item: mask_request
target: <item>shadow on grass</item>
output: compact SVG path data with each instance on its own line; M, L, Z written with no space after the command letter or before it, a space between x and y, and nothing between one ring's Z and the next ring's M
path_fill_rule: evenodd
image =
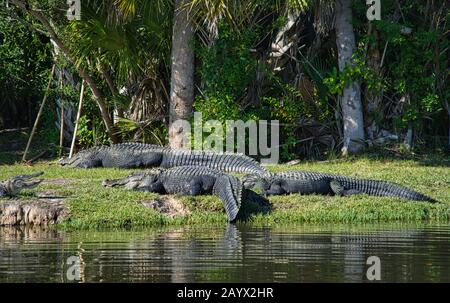
M246 189L244 191L244 196L241 208L237 217L237 221L245 221L249 220L253 216L259 214L269 214L272 210L272 204L269 200L258 194L250 190Z
M13 165L22 163L22 157L26 147L28 139L28 133L24 132L14 132L10 133L0 133L0 165ZM49 143L48 139L38 134L33 140L27 155L27 160L33 159L36 160L51 160L56 157L55 144Z
M366 158L370 160L379 161L391 161L408 160L415 161L423 166L434 167L450 167L450 152L446 150L432 150L425 152L419 152L415 153L403 151L383 149L375 149L359 156L354 156L354 160L362 158Z
M8 152L0 152L0 165L12 165L17 163L21 160L21 156L19 154Z
M27 161L32 161L32 163L39 161L52 161L57 159L56 154L52 147L45 148L44 147L35 148L27 154ZM11 165L24 164L23 160L22 162L23 151L5 152L0 152L0 165Z

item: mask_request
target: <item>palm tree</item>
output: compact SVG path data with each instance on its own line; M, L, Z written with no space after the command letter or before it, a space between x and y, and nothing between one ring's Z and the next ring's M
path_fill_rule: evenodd
M104 61L99 66L100 71L107 82L113 95L117 95L117 90L112 86L108 70L115 70L118 74L125 74L137 66L143 66L131 59L136 52L126 50L135 43L116 26L119 25L124 26L129 22L133 21L140 25L156 18L165 19L172 14L172 29L170 93L169 102L169 144L175 148L182 148L186 139L181 125L173 122L183 119L188 119L192 113L192 107L194 96L194 57L193 40L197 29L203 41L207 40L206 44L212 44L218 35L217 29L219 21L225 19L237 30L251 17L258 5L258 1L208 0L177 0L173 3L167 0L154 1L132 0L113 0L103 2L91 1L87 4L92 7L95 14L89 14L89 21L76 22L71 32L79 33L79 38L70 40L83 42L75 44L79 58L92 57L91 61L98 56ZM293 6L303 8L307 0L289 0ZM158 58L158 51L150 54L147 58ZM155 30L161 32L167 31L168 27L163 28L159 27ZM98 17L99 12L104 12L108 16ZM144 54L139 54L135 60L139 61ZM154 30L155 24L149 27ZM107 20L111 21L108 27ZM133 103L132 107L134 112L135 107Z
M205 23L211 37L216 37L217 22L223 18L232 20L230 9L235 8L234 13L242 13L248 10L235 9L238 5L236 1L224 0L178 0L174 2L167 0L154 1L132 0L113 0L102 2L92 1L88 3L95 13L88 16L93 22L78 22L72 32L79 33L80 38L71 40L84 42L74 45L80 58L88 57L90 53L93 57L100 57L106 61L100 65L100 70L108 84L113 95L117 95L117 90L112 87L110 78L108 74L107 62L115 62L111 65L119 70L128 72L137 66L143 67L142 60L137 64L130 62L121 68L119 63L133 58L133 52L124 53L130 44L126 35L123 35L117 27L118 23L122 26L132 21L140 25L144 25L153 32L166 32L169 27L157 27L157 23L147 24L155 20L167 19L172 14L172 29L170 93L169 102L169 143L172 147L181 148L185 139L181 127L174 122L181 119L187 119L191 115L194 96L194 57L193 40L196 29L200 29ZM147 57L147 61L154 59L159 60L157 51L148 50L150 54L137 54L138 61L143 57ZM99 11L108 14L101 19L95 16ZM111 26L107 26L105 18L111 21ZM136 107L134 103L130 106L134 113ZM154 65L152 74L156 74L156 69ZM116 44L118 48L112 49ZM142 82L148 83L148 79ZM94 32L95 38L91 37ZM245 3L250 1L241 1Z
M171 63L170 109L169 116L169 143L172 148L183 148L187 138L184 137L184 130L182 124L176 122L181 119L187 119L191 115L194 96L194 51L191 43L194 36L194 27L188 15L187 0L176 0L173 18L173 31L172 40Z
M169 126L169 143L172 148L183 148L187 139L182 124L174 123L182 119L186 119L191 116L194 96L194 50L192 44L196 29L202 29L206 24L206 34L202 32L208 41L207 43L211 45L218 36L218 22L224 18L238 27L234 20L245 20L250 14L255 7L255 1L209 0L175 0L173 19L173 27L171 61L171 72Z
M173 123L180 119L188 119L192 113L192 107L194 96L194 50L192 44L196 29L205 43L211 46L218 37L218 24L220 20L225 20L230 23L237 29L250 17L258 5L258 1L248 0L234 1L236 0L176 0L174 5L171 63L171 78L169 123L169 143L171 147L178 148L183 148L186 140L182 124Z
M136 128L142 130L143 126L153 125L148 121L153 121L159 128L165 121L165 113L169 98L166 88L168 81L168 73L164 67L168 65L170 50L170 42L171 16L171 5L168 1L111 0L109 1L90 1L83 4L82 20L71 22L67 35L72 42L71 47L82 63L87 61L91 62L90 67L105 80L117 114L117 131L126 136L136 132ZM139 136L133 139L139 139L143 133L139 132Z

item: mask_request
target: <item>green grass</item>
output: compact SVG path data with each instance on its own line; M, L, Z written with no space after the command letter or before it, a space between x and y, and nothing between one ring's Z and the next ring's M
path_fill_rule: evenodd
M352 176L393 181L433 197L442 203L415 202L385 197L371 197L364 195L345 197L337 197L313 195L307 196L294 195L270 197L271 209L269 213L254 214L259 209L255 202L249 202L244 206L245 220L257 224L275 224L279 225L296 222L345 223L358 223L395 221L399 222L438 221L450 221L450 170L445 158L436 157L425 160L395 160L387 158L360 157L355 159L324 162L307 162L291 167L280 165L268 167L273 171L300 169L336 173ZM66 184L46 184L22 194L22 199L32 199L35 192L43 190L54 190L57 194L68 196L66 201L70 211L69 218L61 227L73 229L92 228L152 227L171 225L222 225L226 223L226 218L221 201L213 196L179 197L190 211L189 215L172 219L153 210L142 207L140 201L155 198L156 194L128 191L118 188L102 188L101 181L107 178L119 178L127 175L134 170L102 169L76 169L61 167L54 162L41 162L31 167L17 164L0 166L0 180L16 175L44 170L46 179L65 179L71 182Z

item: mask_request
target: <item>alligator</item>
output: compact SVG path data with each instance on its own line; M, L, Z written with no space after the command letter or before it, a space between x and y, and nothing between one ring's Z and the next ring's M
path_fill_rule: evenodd
M397 184L385 181L364 179L356 178L333 174L305 171L297 170L299 171L289 171L277 173L270 176L262 177L256 174L251 174L243 177L243 183L245 188L251 188L255 187L260 188L264 196L273 195L281 195L294 193L307 194L316 194L346 196L357 194L366 194L374 196L386 196L397 197L409 200L436 202L435 200L425 195Z
M42 175L44 172L38 172L33 174L27 175L20 175L0 182L0 197L13 197L17 195L21 190L26 189L30 189L35 187L39 185L43 180L41 179L33 181L28 181L31 179Z
M264 195L277 195L293 193L310 194L321 194L342 195L365 194L377 196L392 196L412 200L435 202L433 199L422 194L396 184L384 181L360 179L338 175L305 171L291 171L274 174L268 171L252 158L241 154L229 153L218 153L210 151L200 151L178 150L156 145L135 143L124 143L108 146L94 147L80 152L71 159L64 159L59 162L63 165L85 168L98 167L108 167L127 168L150 167L171 168L180 166L205 167L225 172L245 173L244 185L250 188L259 183Z
M242 154L232 153L218 153L210 151L186 150L178 150L156 145L135 143L124 143L108 146L99 146L84 150L80 152L71 158L62 159L59 164L74 167L86 168L99 167L134 168L147 167L153 167L170 168L180 166L203 166L226 172L244 173L248 174L253 173L264 176L269 174L267 170L260 166L258 162L251 158Z
M227 174L221 171L205 167L182 166L166 169L160 168L134 173L123 179L109 180L104 180L102 185L108 187L123 186L129 190L144 191L162 194L174 194L189 195L193 196L207 194L213 194L219 197L223 201L228 219L231 222L235 220L239 211L241 204L243 188L242 184L239 178Z

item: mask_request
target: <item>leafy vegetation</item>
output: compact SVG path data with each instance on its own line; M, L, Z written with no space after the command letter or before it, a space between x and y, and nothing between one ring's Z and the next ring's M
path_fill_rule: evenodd
M13 17L9 16L3 9L0 9L0 110L0 129L10 127L16 127L28 124L34 118L30 115L30 111L35 111L40 101L41 93L45 88L49 73L48 71L51 67L51 59L49 40L30 30L25 23L14 21Z
M382 20L368 22L366 16L367 7L363 1L353 1L351 9L356 42L352 59L340 71L334 22L337 13L334 1L273 1L183 0L177 9L173 1L112 0L82 2L81 20L68 21L65 15L67 5L58 1L28 1L35 11L27 11L20 7L21 0L15 0L7 7L0 7L0 106L0 128L30 126L44 94L46 80L53 60L68 75L61 87L54 81L49 99L63 98L68 106L76 109L81 79L89 80L82 117L82 126L77 143L82 146L121 141L137 141L167 144L170 138L168 129L173 113L169 110L174 98L169 89L179 80L171 75L171 52L175 46L195 55L195 73L192 83L195 99L185 101L187 110L201 111L204 119L216 119L222 122L228 119L279 119L281 126L280 146L283 161L296 157L325 158L337 153L344 144L343 113L339 102L345 87L354 82L361 87L366 146L408 143L416 152L442 148L448 145L448 127L450 114L448 77L449 73L449 7L447 2L383 1ZM190 19L185 21L195 27L195 38L186 45L172 45L173 26L175 9L188 10ZM61 41L61 50L50 43L49 35L51 28ZM49 142L56 143L57 131L44 131ZM58 119L51 101L48 110L55 113L48 119ZM44 123L41 128L54 129L54 123ZM45 19L50 21L50 28L43 23Z

